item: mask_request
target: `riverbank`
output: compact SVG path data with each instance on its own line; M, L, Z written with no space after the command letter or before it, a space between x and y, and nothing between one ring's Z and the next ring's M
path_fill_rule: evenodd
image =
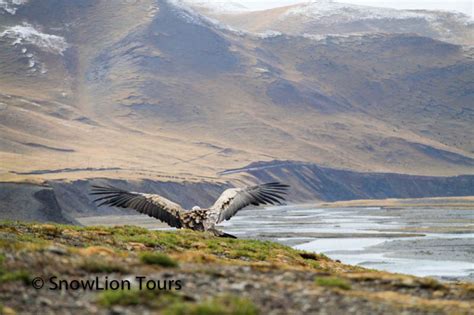
M395 274L346 265L330 259L323 255L296 250L276 243L251 240L238 240L217 238L208 234L189 231L150 231L143 228L128 226L115 228L5 222L0 225L1 255L2 259L0 297L4 314L21 314L34 313L61 314L68 312L83 314L130 314L158 311L164 314L216 314L228 309L230 314L311 314L326 313L363 314L398 314L405 311L415 314L470 314L474 306L474 285L466 283L442 283L432 279ZM135 288L137 276L155 279L180 281L180 289L175 285L170 291L144 290L78 290L60 291L47 289L51 275L70 283L74 280L129 280ZM37 276L47 280L43 289L34 289L31 282Z

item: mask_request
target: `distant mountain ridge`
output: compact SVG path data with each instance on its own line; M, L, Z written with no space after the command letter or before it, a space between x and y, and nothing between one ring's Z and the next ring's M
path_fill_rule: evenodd
M474 43L471 35L474 30L474 21L468 16L462 13L443 11L415 10L404 10L352 4L327 0L303 1L299 4L258 11L240 10L225 7L210 1L181 0L175 2L187 5L204 14L208 15L237 30L252 32L262 32L275 31L287 34L304 34L321 36L341 34L400 33L411 33L434 38L452 43L472 46Z

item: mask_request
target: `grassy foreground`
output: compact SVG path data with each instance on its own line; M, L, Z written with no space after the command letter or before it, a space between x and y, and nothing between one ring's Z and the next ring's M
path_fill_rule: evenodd
M217 238L209 234L186 230L172 231L153 231L131 226L108 228L10 222L1 222L0 227L0 306L3 314L111 314L133 314L146 312L160 314L346 314L398 314L404 311L416 314L474 314L474 285L466 283L441 283L433 279L394 274L345 265L320 255L300 251L271 242ZM101 283L100 287L75 288L76 283L96 280ZM37 284L37 276L45 280L42 289L35 289L32 284ZM112 281L125 286L113 289ZM101 290L107 282L111 287ZM61 289L56 285L61 281Z

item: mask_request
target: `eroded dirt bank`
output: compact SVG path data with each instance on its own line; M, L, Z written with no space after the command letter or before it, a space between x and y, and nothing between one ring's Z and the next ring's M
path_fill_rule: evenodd
M127 180L104 178L51 180L40 184L19 184L0 182L1 200L1 218L61 222L72 222L76 217L131 213L135 212L110 208L97 209L89 195L91 184L113 185L128 190L160 194L188 208L197 205L203 208L210 206L224 189L233 186L238 186L260 182L279 181L292 185L288 197L288 203L301 203L319 201L335 201L360 199L410 198L441 196L474 196L474 175L468 175L448 177L420 176L384 173L362 173L321 167L315 164L301 163L288 161L254 163L242 169L230 170L216 180L188 181L170 179L166 181L145 179Z

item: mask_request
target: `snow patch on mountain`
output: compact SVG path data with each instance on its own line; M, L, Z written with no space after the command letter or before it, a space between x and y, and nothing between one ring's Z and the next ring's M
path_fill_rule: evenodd
M69 46L64 37L59 36L50 34L43 33L34 28L32 25L25 22L21 25L13 26L6 29L1 33L0 32L0 37L8 38L13 40L12 45L22 45L29 44L34 45L44 51L55 54L63 55L63 53Z
M273 38L276 37L284 35L280 32L272 30L269 30L261 33L251 34L254 35L261 39Z
M27 3L29 1L27 0L0 0L0 13L6 12L14 16L19 7Z

